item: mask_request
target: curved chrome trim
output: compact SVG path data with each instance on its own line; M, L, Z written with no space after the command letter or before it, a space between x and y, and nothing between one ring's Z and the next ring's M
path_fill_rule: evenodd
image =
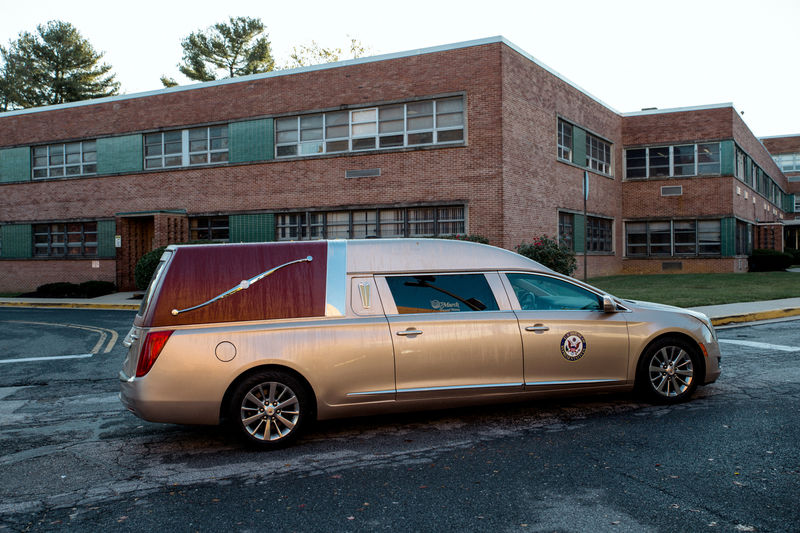
M276 271L292 264L303 262L309 262L313 260L312 255L307 257L291 261L263 272L247 280L243 280L236 286L205 302L192 307L180 310L176 309L172 309L171 314L174 316L204 307L214 302L225 298L242 290L248 289L252 285L264 278L270 275Z
M559 385L582 384L607 383L624 383L620 380L608 379L597 379L595 380L577 380L555 381L531 382L526 382L525 385L528 386L544 386Z
M346 278L347 258L347 243L343 240L328 240L327 256L326 297L325 316L330 317L340 317L345 315L346 309L347 282Z

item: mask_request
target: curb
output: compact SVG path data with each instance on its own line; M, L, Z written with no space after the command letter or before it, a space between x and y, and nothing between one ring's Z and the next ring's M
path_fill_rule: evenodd
M140 304L111 304L89 303L54 303L8 302L0 302L0 307L31 308L47 309L50 308L56 309L60 308L65 309L95 309L118 310L139 310Z
M713 318L711 323L715 326L729 325L727 324L750 322L775 319L800 315L800 308L790 308L786 309L749 313L724 317Z

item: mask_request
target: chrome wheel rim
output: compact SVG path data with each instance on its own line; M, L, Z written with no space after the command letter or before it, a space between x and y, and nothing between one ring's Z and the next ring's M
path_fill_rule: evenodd
M652 387L659 394L665 397L677 397L684 393L691 385L693 381L693 364L690 356L683 348L676 346L665 346L656 352L651 359L649 365L649 376Z
M265 441L277 441L289 435L297 425L300 417L300 405L296 395L290 388L280 382L264 382L253 387L244 397L240 410L241 423L246 431L255 439Z

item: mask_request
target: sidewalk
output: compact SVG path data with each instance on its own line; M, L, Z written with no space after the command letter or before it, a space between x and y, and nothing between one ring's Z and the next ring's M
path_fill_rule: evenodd
M691 309L704 313L711 318L714 326L787 317L800 315L800 297L774 300L727 304L695 307ZM90 299L55 299L33 298L0 298L0 307L55 308L77 308L96 309L137 310L142 300L133 296L140 296L143 292L121 292Z

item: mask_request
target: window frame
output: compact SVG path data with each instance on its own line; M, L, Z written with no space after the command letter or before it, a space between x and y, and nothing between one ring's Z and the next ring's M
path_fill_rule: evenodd
M274 118L274 159L321 155L350 154L375 151L434 146L463 145L466 141L466 98L463 94L443 97L391 103L346 109L279 117ZM321 138L313 140L319 143L318 150L303 152L302 118L322 116ZM422 106L428 103L432 104L430 111L416 116L410 116L409 107ZM410 127L411 121L430 117L432 125L423 127ZM402 117L388 117L382 120L381 113L395 110L402 106ZM348 134L329 137L329 128L346 128ZM347 113L347 123L327 124L334 117L340 117L342 113ZM456 124L440 125L445 117L461 115ZM402 121L402 127L381 131L381 126ZM459 101L458 110L447 110L448 103ZM361 116L374 110L373 119L369 120ZM447 139L449 132L461 132L452 139ZM295 129L287 129L293 118L296 122ZM363 128L374 123L374 128ZM293 136L289 135L292 131L297 133ZM355 131L362 128L366 131ZM346 140L347 149L343 144Z
M203 240L217 242L230 242L230 219L228 215L210 215L206 216L193 216L189 217L189 234L191 240ZM203 238L199 232L207 232L207 237ZM221 236L215 237L215 234L219 235L222 230L226 236ZM219 224L224 220L224 225ZM201 227L200 222L204 222Z
M99 257L98 221L94 220L84 221L62 221L40 222L32 224L31 228L32 238L32 255L34 259L41 258L72 259L91 258ZM44 242L37 242L38 238L45 237ZM77 231L70 226L80 226ZM72 236L78 236L78 240L72 240ZM70 253L70 250L78 250L78 253ZM53 253L57 249L62 253ZM44 250L44 253L39 253L38 250ZM60 225L60 229L53 228ZM90 240L93 236L94 240Z
M624 170L625 180L642 180L697 177L702 176L716 176L721 175L722 166L721 161L721 141L712 141L710 142L684 143L675 144L633 147L625 148L624 153L625 166ZM692 146L693 171L689 174L676 172L677 167L685 168L689 163L676 163L676 148L682 148ZM651 150L667 150L667 155L668 163L654 166L652 162L653 158ZM644 165L629 166L629 155L644 150ZM701 161L701 147L716 147L710 151L705 151L712 156L716 155L717 162ZM654 175L653 170L655 168L668 170L666 174ZM642 170L644 175L631 175L631 169L640 174ZM713 169L708 170L708 166L717 166ZM637 153L637 160L642 159Z
M557 155L558 159L569 162L572 162L573 147L573 125L559 117L557 128Z
M63 178L74 178L86 176L92 176L97 174L97 148L96 139L84 140L33 146L30 152L31 174L32 180L37 180ZM67 152L67 146L78 145L78 152ZM78 155L78 163L68 163L69 156ZM60 154L51 153L56 146L61 148ZM60 156L61 163L53 164L52 159ZM78 173L70 174L67 169L78 168ZM44 165L36 163L42 163L41 159L44 159ZM53 173L57 168L61 171ZM37 175L44 171L44 175ZM46 152L41 153L42 149Z
M612 176L613 162L613 156L612 143L586 131L586 168L608 176Z
M212 125L182 128L146 133L142 133L142 158L143 170L147 172L152 171L225 164L229 164L230 150L229 144L230 134L229 124ZM201 150L193 149L191 144L201 142L198 138L192 138L192 133L205 130L204 142L206 148ZM167 146L180 144L180 152L173 151L166 153ZM212 148L214 141L220 141L224 146L220 148ZM224 131L224 135L212 136L212 130ZM192 162L192 159L201 156L205 156L203 162ZM178 138L168 138L168 136L175 136L176 133ZM221 160L213 161L214 157ZM158 164L151 164L151 162L158 162ZM159 141L154 142L157 136ZM224 155L224 160L220 158ZM170 160L170 164L166 163Z
M688 219L658 219L642 221L625 221L624 235L625 239L625 257L636 258L655 258L672 257L683 258L722 257L721 245L722 229L721 219ZM676 239L676 223L685 223L693 221L693 229L694 241ZM651 232L651 225L656 225L668 224L669 242L654 242L653 235L666 235L667 231ZM645 235L645 242L631 244L630 235ZM687 247L692 246L695 252L682 252L676 251L676 247ZM711 223L717 224L715 229L701 231L701 225L707 225ZM644 224L644 234L640 231L632 232L630 227ZM663 253L654 252L653 248L664 248L668 246L669 253ZM644 253L631 253L631 247L644 248ZM716 235L717 239L709 239L708 235ZM681 234L688 235L688 231L682 229ZM701 240L701 234L706 235L706 240Z
M467 206L462 204L433 205L398 207L389 206L381 207L326 210L312 210L293 212L276 213L276 241L312 240L334 238L416 238L461 235L466 234L467 222ZM329 214L348 213L348 224L338 223L331 225L337 227L348 227L347 237L330 237ZM417 211L432 210L433 218L417 218L410 215ZM432 224L434 232L419 233L414 231L415 226ZM454 225L460 225L463 231L450 231ZM361 227L366 227L365 232L361 233ZM460 209L461 217L455 212ZM321 228L318 232L313 228ZM390 216L384 218L384 213Z

